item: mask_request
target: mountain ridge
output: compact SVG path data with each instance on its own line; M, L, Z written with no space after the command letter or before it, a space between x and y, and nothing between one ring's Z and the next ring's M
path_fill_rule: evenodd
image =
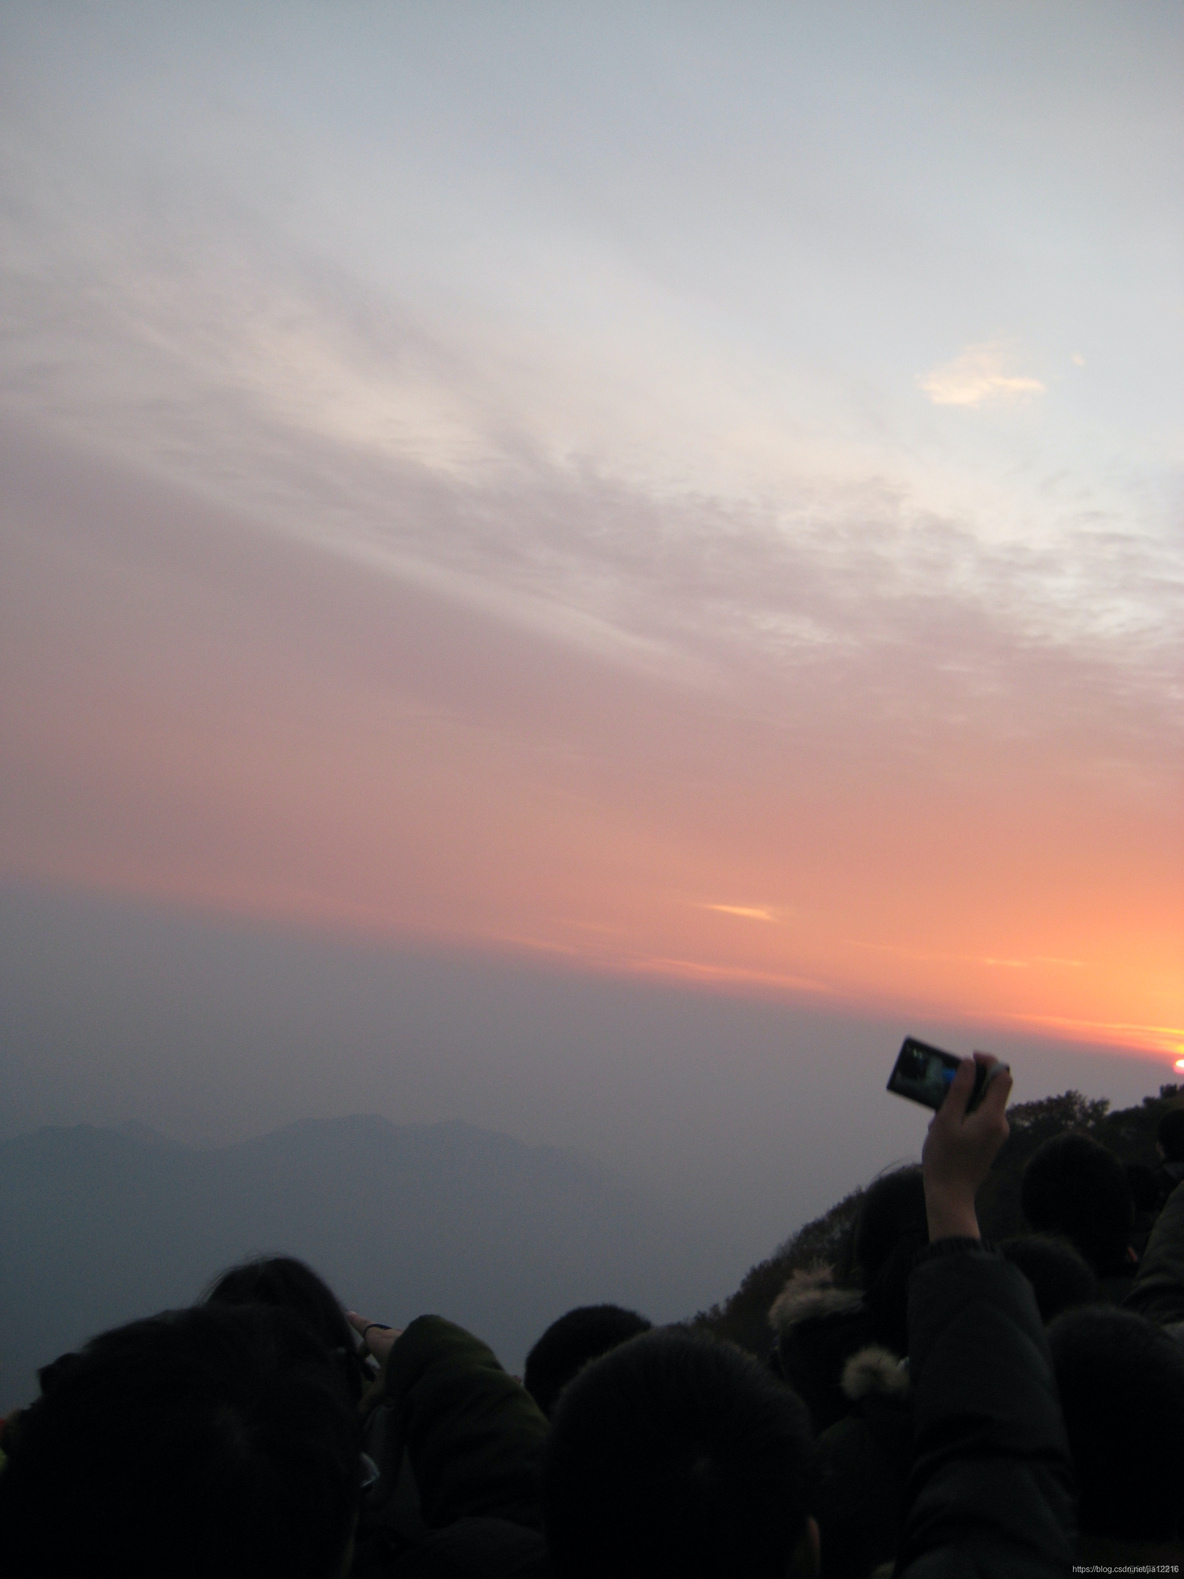
M36 1368L100 1330L156 1309L190 1303L227 1266L253 1253L286 1253L310 1261L346 1303L396 1321L435 1309L481 1332L513 1369L545 1324L575 1303L612 1298L667 1320L695 1308L692 1234L647 1197L592 1158L457 1121L405 1126L375 1114L304 1120L218 1149L158 1144L150 1138L97 1125L47 1126L0 1143L0 1328L5 1334L0 1377L0 1409L29 1397Z

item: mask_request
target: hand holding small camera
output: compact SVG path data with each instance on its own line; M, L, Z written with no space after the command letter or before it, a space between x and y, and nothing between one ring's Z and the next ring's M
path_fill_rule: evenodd
M385 1363L395 1342L401 1335L401 1330L384 1323L372 1320L353 1311L347 1311L346 1316L349 1323L360 1338L362 1350L376 1362L379 1368L377 1373L360 1401L359 1412L365 1415L382 1400L385 1384Z
M922 1153L923 1173L930 1241L951 1237L980 1237L974 1199L1009 1131L1005 1111L1013 1082L1009 1068L986 1053L976 1053L972 1059L962 1060L943 1103L931 1123ZM978 1065L986 1067L986 1087L978 1106L968 1113L967 1108L975 1086Z

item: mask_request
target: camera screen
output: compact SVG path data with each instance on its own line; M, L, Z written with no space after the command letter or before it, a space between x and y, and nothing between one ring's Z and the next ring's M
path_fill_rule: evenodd
M909 1039L902 1048L889 1084L889 1089L900 1095L934 1108L940 1107L947 1091L957 1071L958 1061L955 1057Z

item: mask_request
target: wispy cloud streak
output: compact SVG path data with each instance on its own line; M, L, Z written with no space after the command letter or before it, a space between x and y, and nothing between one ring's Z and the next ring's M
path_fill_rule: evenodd
M985 404L1023 402L1048 392L1046 384L1035 378L1018 374L1013 370L1019 358L1018 348L1004 338L968 346L954 359L937 367L918 380L919 386L936 406L978 407Z

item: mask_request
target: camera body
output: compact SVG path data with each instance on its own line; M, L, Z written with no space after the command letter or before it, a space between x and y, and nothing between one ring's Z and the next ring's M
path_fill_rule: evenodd
M911 1037L906 1037L887 1083L888 1091L935 1110L940 1109L961 1061L956 1055ZM966 1111L973 1111L981 1099L992 1070L987 1064L976 1063L975 1083Z

